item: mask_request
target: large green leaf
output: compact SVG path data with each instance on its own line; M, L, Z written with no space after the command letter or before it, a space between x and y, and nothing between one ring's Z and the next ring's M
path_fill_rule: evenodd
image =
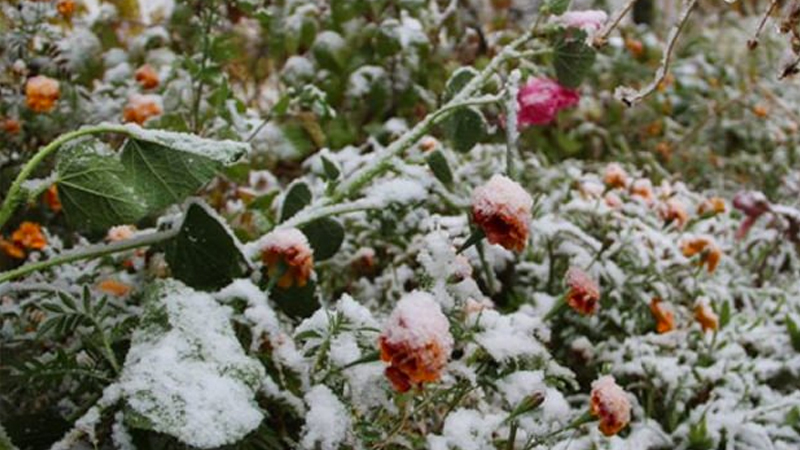
M443 98L445 102L449 101L463 89L478 73L473 67L462 67L455 70L447 81Z
M129 173L117 158L100 152L100 144L95 141L85 141L71 148L62 150L57 166L57 183L60 199L67 218L74 227L91 231L104 230L115 225L136 222L146 214L148 209L144 200L131 182Z
M270 293L270 297L278 307L282 311L289 316L297 319L301 319L309 317L321 306L315 294L316 284L313 280L309 280L305 286L294 286L287 288L282 288L275 286Z
M340 248L344 239L345 233L344 229L341 224L332 218L324 217L309 223L301 227L301 231L305 234L313 250L315 261L322 261L331 258Z
M219 289L245 274L248 264L236 240L215 213L201 203L192 203L187 210L184 220L177 236L165 245L166 259L170 267L173 277L196 289L207 290Z
M149 210L154 211L160 210L172 204L179 203L210 181L221 167L221 163L207 157L182 151L175 151L161 145L151 142L129 139L124 145L121 156L122 164L129 173L131 183L146 203Z
M566 87L575 88L579 86L583 80L589 73L596 58L596 52L592 47L586 44L586 40L587 36L585 32L570 29L559 33L554 46L554 58L553 63L559 83Z

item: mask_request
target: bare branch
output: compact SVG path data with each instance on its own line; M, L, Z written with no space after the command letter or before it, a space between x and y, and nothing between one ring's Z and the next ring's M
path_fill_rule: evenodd
M768 8L762 17L756 30L753 36L747 43L749 49L752 50L756 48L759 43L759 38L768 19L774 10L778 3L778 0L772 0Z
M597 34L593 40L593 47L599 48L605 45L608 37L614 29L616 29L619 24L624 17L633 7L637 0L628 0L626 4L615 12L610 20L606 24L604 28Z

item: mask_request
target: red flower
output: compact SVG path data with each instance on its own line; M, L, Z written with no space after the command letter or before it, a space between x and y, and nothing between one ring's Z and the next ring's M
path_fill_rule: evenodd
M272 277L280 275L277 285L283 288L287 288L293 285L305 286L313 269L313 254L307 239L303 233L296 228L275 230L268 234L262 241L262 261L267 269L267 276Z
M519 184L504 176L496 174L484 185L474 190L472 198L472 213L474 222L482 229L490 243L500 245L509 250L520 252L526 247L529 235L531 209L533 203L531 197Z
M518 127L522 128L532 125L544 125L553 121L559 111L577 105L580 99L580 94L575 90L563 87L555 81L547 78L532 78L520 90L517 97L518 105Z
M600 422L599 428L602 433L607 436L611 436L616 434L627 426L630 421L630 415L631 405L623 389L615 383L615 379L611 376L603 376L592 383L590 413L598 418Z
M566 296L566 301L569 306L581 314L588 315L596 312L599 305L600 295L600 290L598 284L587 274L582 270L575 267L570 267L565 276L565 282L568 289Z

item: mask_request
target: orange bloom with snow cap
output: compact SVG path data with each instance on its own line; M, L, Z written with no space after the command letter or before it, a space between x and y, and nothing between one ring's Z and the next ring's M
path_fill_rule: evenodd
M583 315L588 315L596 312L599 305L600 295L600 289L598 284L584 271L576 267L570 267L565 276L565 283L568 290L565 299L568 305L573 309Z
M490 243L500 245L509 250L520 252L526 247L530 231L530 218L533 201L528 193L517 183L502 175L496 174L484 185L475 189L472 198L472 213L474 222L481 228Z
M162 108L158 97L150 95L144 95L134 94L129 99L128 103L123 110L123 120L126 122L133 122L141 125L149 119L158 116L162 113Z
M378 341L381 360L388 363L385 374L397 391L406 392L412 387L439 380L452 352L453 338L450 332L448 319L442 312L439 305L430 294L418 290L405 296L399 301L384 327Z
M665 202L660 211L660 215L666 224L675 223L678 228L682 228L688 222L689 216L682 202L675 198L670 198Z
M603 179L605 185L611 188L624 188L628 183L629 178L627 173L620 164L612 163L606 166Z
M137 69L134 75L137 82L145 89L151 89L156 88L159 84L159 78L157 72L149 64L145 64Z
M283 289L296 285L301 287L306 285L313 269L313 253L306 237L301 231L295 228L274 230L263 238L261 244L261 252L262 260L267 270L267 275L271 278L280 276L276 284Z
M595 380L592 385L590 404L590 413L600 420L599 428L602 433L607 436L615 435L629 424L631 407L630 402L625 392L616 382L613 376L608 375Z
M646 178L642 178L644 179L639 179L633 182L630 189L631 195L637 197L641 198L645 203L650 204L655 198L651 181Z
M651 312L656 322L656 331L661 334L674 330L675 326L673 313L664 303L661 298L655 297L651 300L650 307Z
M713 331L718 329L719 323L719 319L717 314L713 310L707 301L699 300L695 303L694 314L695 318L701 326L704 331L712 330Z
M699 254L700 256L699 265L706 265L709 273L714 272L721 258L722 254L721 250L717 247L716 243L709 237L704 237L700 236L685 240L681 245L681 251L685 257L690 258Z
M25 89L27 106L32 110L38 113L46 113L51 111L54 107L56 102L60 96L59 82L57 80L41 75L28 79Z
M59 0L56 5L57 10L60 15L65 18L69 18L75 13L76 9L76 4L74 0Z
M697 212L699 215L714 214L720 214L725 212L726 208L725 202L722 198L718 197L711 197L702 202L698 207Z

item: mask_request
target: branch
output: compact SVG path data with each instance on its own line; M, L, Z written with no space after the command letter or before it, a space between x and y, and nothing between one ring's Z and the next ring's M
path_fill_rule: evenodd
M609 20L603 29L596 36L593 40L593 47L599 48L603 46L607 43L607 39L613 30L617 28L619 24L624 17L633 7L637 0L628 0L625 5L614 13L611 20Z
M747 45L750 50L754 50L758 46L759 42L759 38L768 19L777 5L778 0L772 0L768 8L762 17L756 30L752 38L748 40Z
M628 87L618 87L613 96L622 101L628 106L632 106L640 102L649 95L655 91L664 80L668 72L673 52L679 36L688 20L691 12L697 4L698 0L688 0L685 4L678 22L671 28L666 47L663 53L661 63L652 82L640 90L636 90Z

